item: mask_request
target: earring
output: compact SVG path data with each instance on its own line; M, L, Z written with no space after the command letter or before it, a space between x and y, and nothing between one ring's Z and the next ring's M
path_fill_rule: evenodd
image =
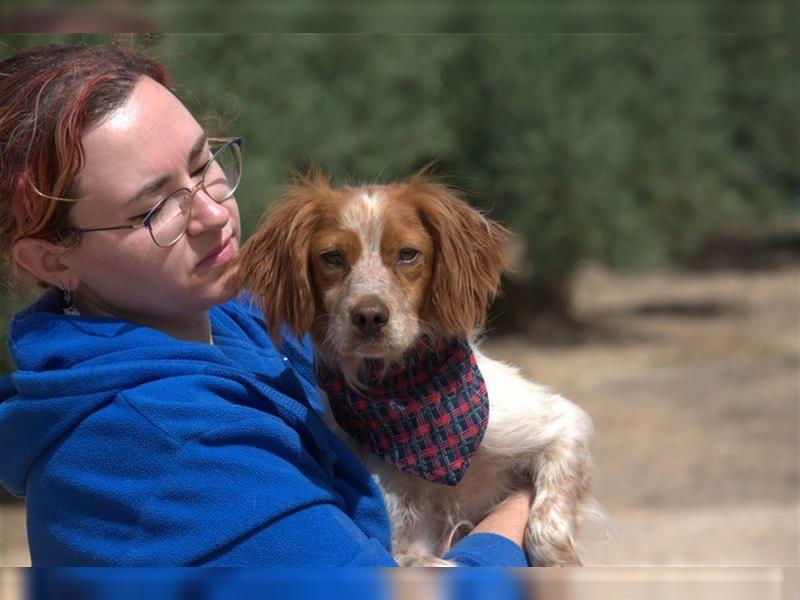
M63 300L64 307L63 310L63 315L76 316L81 315L75 306L76 292L71 290L66 290L62 288Z

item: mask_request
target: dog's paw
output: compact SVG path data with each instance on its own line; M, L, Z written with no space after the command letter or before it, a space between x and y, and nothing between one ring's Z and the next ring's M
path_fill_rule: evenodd
M555 567L572 566L584 566L577 554L573 551L565 551L558 549L537 547L528 552L528 557L532 565L547 567L551 566Z
M543 532L534 527L529 527L526 533L525 547L528 557L532 565L537 566L583 566L575 548L573 540L571 535L559 535L552 532Z
M458 565L452 561L449 561L431 554L401 553L394 556L395 559L400 566L411 567L454 567Z

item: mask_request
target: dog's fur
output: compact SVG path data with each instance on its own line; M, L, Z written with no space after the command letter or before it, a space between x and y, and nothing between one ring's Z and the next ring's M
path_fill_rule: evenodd
M464 527L471 527L520 486L532 486L535 493L524 543L531 559L537 565L580 565L574 538L581 517L596 507L589 495L591 422L586 413L570 401L522 377L515 368L486 357L475 345L475 334L484 323L487 306L497 290L505 263L504 243L508 231L468 206L454 191L419 174L393 185L333 188L326 177L314 172L297 180L242 249L236 259L236 284L251 291L264 312L270 333L277 341L282 322L299 335L309 331L316 348L316 359L340 368L351 386L359 387L359 366L366 357L395 361L423 334L436 338L455 336L470 339L490 397L489 423L480 448L462 481L452 488L407 475L353 443L328 413L329 422L356 450L383 490L392 525L394 554L400 564L436 564ZM389 319L379 332L367 335L353 324L353 310L364 301L386 307Z

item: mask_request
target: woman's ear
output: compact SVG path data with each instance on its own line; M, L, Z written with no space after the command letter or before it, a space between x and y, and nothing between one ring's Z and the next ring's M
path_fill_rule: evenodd
M74 266L74 262L70 249L43 239L27 237L17 240L13 245L11 251L12 259L15 264L32 275L39 281L64 290L77 290L80 280Z
M454 190L437 183L432 183L417 175L407 182L426 226L434 239L435 259L431 281L423 309L425 318L439 325L445 332L463 337L469 335L484 324L488 307L499 287L501 274L507 264L504 244L511 233L504 226L485 217L461 199Z

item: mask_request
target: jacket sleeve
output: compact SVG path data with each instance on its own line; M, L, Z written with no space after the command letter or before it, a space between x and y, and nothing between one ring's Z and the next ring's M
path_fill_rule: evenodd
M367 502L380 502L379 498L363 498L354 505L338 491L333 478L338 469L314 459L296 431L275 415L263 414L228 422L182 443L176 450L171 464L141 508L137 532L122 563L130 565L287 566L392 566L396 565L388 549L389 526L383 511L364 509ZM509 540L493 534L475 534L465 537L448 556L460 564L471 566L525 566L524 557L519 547Z
M180 444L168 469L141 508L139 525L124 563L134 565L299 566L387 566L395 564L383 540L368 535L348 514L348 507L333 485L330 469L314 460L296 431L274 415L263 414L220 425Z
M322 467L296 451L293 431L276 428L269 436L273 441L267 443L262 456L236 458L236 441L246 434L241 422L235 427L236 433L230 436L234 428L218 430L205 436L183 461L179 470L188 478L205 480L200 493L191 503L191 510L209 516L215 512L231 524L227 541L196 557L190 564L208 566L238 566L261 565L292 566L360 566L381 567L397 566L386 547L386 541L370 535L357 525L347 508L347 503L331 486ZM472 534L460 541L446 557L464 566L527 567L524 553L514 542L496 534ZM215 507L213 488L229 489L230 493L218 495L225 506ZM260 505L265 510L254 519L248 515ZM209 480L210 473L218 473L218 481ZM247 527L235 528L234 524L249 523ZM227 449L214 458L209 457L222 449ZM235 468L239 475L230 478ZM241 469L247 462L254 466Z
M482 566L499 567L525 567L530 566L521 547L511 540L498 534L488 533L474 533L466 536L455 545L445 557L463 566L478 567Z

